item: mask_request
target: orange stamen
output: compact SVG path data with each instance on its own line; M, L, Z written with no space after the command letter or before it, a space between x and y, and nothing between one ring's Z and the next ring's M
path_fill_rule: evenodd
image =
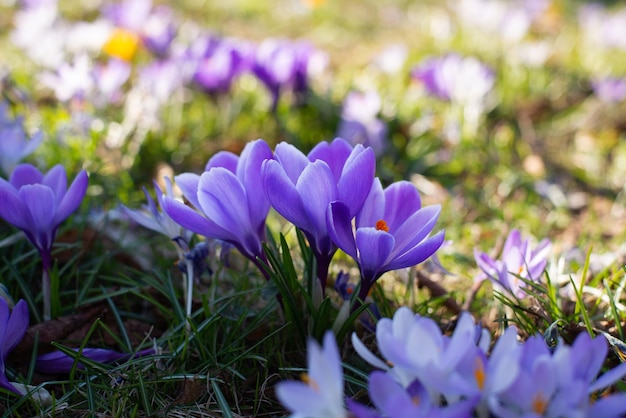
M389 232L389 228L387 224L384 220L381 219L376 222L376 227L375 225L376 230L381 230L387 232Z

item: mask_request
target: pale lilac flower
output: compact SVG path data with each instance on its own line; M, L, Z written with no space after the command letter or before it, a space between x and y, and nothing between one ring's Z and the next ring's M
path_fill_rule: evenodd
M608 77L592 80L591 85L596 96L602 101L608 103L615 103L620 102L626 99L626 78Z
M182 191L184 195L196 210L168 196L164 197L163 208L168 215L183 227L206 237L220 239L231 243L244 255L258 265L257 258L265 259L261 244L265 237L265 222L270 206L264 191L261 176L261 166L264 160L273 158L272 151L264 140L257 140L247 144L240 157L223 151L211 158L207 164L206 170L201 176L191 173L185 173L175 177L175 181Z
M626 8L608 11L602 5L595 3L583 5L579 10L579 24L585 37L590 41L593 47L614 48L622 50L626 50L626 37L624 37L624 27L626 27Z
M425 60L411 71L411 77L422 82L427 92L435 97L468 106L475 105L481 103L494 86L495 78L493 71L474 57L463 57L455 53L451 53L438 57L430 58Z
M434 205L422 208L418 191L410 182L404 181L396 182L383 190L380 180L375 179L363 206L356 217L355 229L352 224L353 212L341 201L332 202L328 208L327 225L330 237L336 245L349 255L358 263L361 274L361 283L358 297L364 301L377 279L386 272L417 265L433 255L442 244L444 239L443 230L430 237L440 212L440 206Z
M167 60L155 60L146 66L139 69L138 84L139 88L149 94L158 104L162 104L171 100L173 94L183 86L183 80L181 76L183 72L183 64L177 60L169 59Z
M104 65L97 65L94 70L94 80L98 96L96 99L99 105L103 105L111 103L119 103L123 97L121 88L125 82L129 79L132 70L131 66L128 62L114 58L112 58Z
M485 273L476 279L479 280L490 279L497 289L506 291L518 298L523 298L527 295L524 289L527 285L522 279L538 282L540 281L547 263L547 259L551 249L551 242L547 239L542 240L535 249L531 248L530 239L522 239L520 231L514 228L506 239L502 252L501 260L494 260L485 253L475 249L474 254L478 267Z
M474 397L480 393L476 381L480 371L475 367L482 354L481 348L474 343L476 331L473 319L466 313L462 315L452 336L443 336L438 326L432 319L415 315L405 306L395 312L393 319L383 318L378 322L376 332L378 347L385 361L375 356L358 338L356 334L352 333L352 343L358 354L366 361L375 367L388 372L405 389L417 379L424 385L433 403L438 403L442 394L450 404L460 401L461 396Z
M344 418L348 416L344 406L344 396L343 391L344 383L340 354L334 336L331 331L327 331L324 336L322 348L314 339L309 339L307 346L307 354L308 372L303 381L286 381L278 383L275 388L277 399L289 410L293 413L292 417L323 418Z
M93 91L95 87L95 83L93 75L93 64L90 59L86 54L81 54L71 63L61 63L55 72L46 72L41 75L40 80L47 87L53 90L58 100L63 101L69 101L74 98L80 101L85 100Z
M21 392L9 381L5 375L5 362L8 355L17 345L22 339L29 325L29 317L28 306L24 300L20 300L14 307L12 312L9 311L9 306L4 298L0 298L0 387L19 394Z
M337 131L337 136L345 139L352 144L362 144L371 147L377 156L380 156L385 149L387 144L387 125L377 116L381 109L381 99L377 92L373 91L361 92L349 92L343 103L341 118Z
M331 143L321 142L306 156L291 144L281 143L275 147L275 160L269 160L264 163L262 169L263 186L273 208L286 219L302 230L306 235L317 262L317 274L323 289L326 283L329 264L337 248L329 236L326 219L329 204L334 201L343 202L347 211L347 215L352 219L362 207L374 179L375 159L373 151L360 145L353 148L344 139L338 138Z
M8 106L5 102L0 102L0 168L6 175L10 175L19 162L34 151L41 143L43 139L43 135L40 131L35 134L28 140L26 136L21 118L11 119L8 110Z
M405 44L398 43L389 45L375 58L373 64L383 72L389 74L394 74L400 71L403 67L406 61L408 54L408 50Z
M175 199L178 198L174 193L171 181L168 177L165 177L165 184L166 188L164 193L156 181L153 182L154 188L156 195L156 203L146 188L143 189L148 204L139 210L132 210L123 205L120 207L132 220L145 227L168 237L172 240L181 237L188 243L191 237L190 232L183 228L173 219L169 215L166 211L162 210L164 197L168 196Z

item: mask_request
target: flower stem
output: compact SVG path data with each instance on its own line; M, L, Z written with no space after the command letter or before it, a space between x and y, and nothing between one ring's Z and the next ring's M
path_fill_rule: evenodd
M49 267L44 266L42 270L42 289L43 295L44 321L48 321L51 320L51 292L50 275L50 271Z
M191 331L191 318L192 302L193 292L194 272L194 268L193 261L188 258L186 262L186 266L187 274L183 274L183 288L185 291L186 320L186 329L189 334Z

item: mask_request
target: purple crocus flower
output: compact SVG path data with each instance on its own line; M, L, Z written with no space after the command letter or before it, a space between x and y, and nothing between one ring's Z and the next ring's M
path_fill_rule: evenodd
M526 284L522 279L539 282L547 263L547 258L551 250L551 242L547 239L542 240L533 251L530 245L530 239L522 240L519 230L513 229L505 242L502 252L501 260L494 260L486 254L475 249L474 254L478 267L485 273L476 279L481 281L488 277L499 290L504 289L518 298L524 298L527 293L523 290Z
M87 171L81 170L68 189L65 169L60 164L54 167L44 175L35 167L29 164L20 164L15 168L8 181L0 178L0 217L4 218L9 223L22 230L28 239L38 250L42 259L43 271L44 319L50 319L50 291L49 274L51 266L51 250L58 226L72 213L79 207L86 193L88 182Z
M430 234L440 213L440 206L434 205L422 208L418 190L409 182L403 181L392 184L383 191L380 181L376 178L361 210L356 217L356 231L353 230L351 210L341 201L332 202L328 210L327 224L329 235L336 245L349 255L358 263L361 273L361 284L358 296L361 300L365 299L376 280L385 272L413 266L422 262L435 253L445 240L443 230L430 237Z
M31 139L27 139L21 118L11 119L8 113L8 107L6 103L0 101L0 168L6 175L10 175L13 170L20 161L31 153L41 144L43 137L42 132L37 132Z
M344 385L340 354L332 331L327 331L323 339L322 348L314 339L309 339L307 346L307 352L308 374L303 375L303 381L286 381L276 384L276 395L280 402L296 416L300 417L321 418L346 418L347 414L344 407L344 398L343 389Z
M626 78L607 77L600 79L596 79L591 82L595 95L602 101L608 103L615 103L623 101L626 97Z
M351 220L361 208L373 182L375 169L375 157L372 150L359 145L353 148L343 139L337 138L331 144L324 142L319 144L306 156L291 144L283 143L277 145L275 151L275 160L269 160L264 163L262 169L263 185L270 203L274 209L286 219L302 230L306 235L317 262L317 274L323 289L325 288L329 264L337 248L329 236L326 220L326 214L330 203L336 200L343 203Z
M472 316L465 312L459 320L452 336L444 336L436 322L429 318L415 315L407 307L401 307L394 315L393 319L385 318L379 320L376 330L378 348L385 359L384 361L374 355L353 333L352 342L357 353L366 361L375 367L387 372L402 388L409 388L416 379L423 385L432 403L438 404L442 395L450 405L456 403L463 397L479 401L481 389L476 386L482 377L482 369L478 367L484 356L481 346L472 343L476 334L476 328Z
M28 307L25 301L20 299L10 314L9 307L5 299L0 298L0 387L19 394L22 393L14 387L5 375L5 361L7 356L17 345L22 339L29 325L29 316Z
M245 256L258 265L257 258L265 259L261 243L265 238L265 222L270 206L264 191L261 176L261 166L264 160L272 158L272 151L264 140L257 140L247 144L239 157L229 152L219 152L209 160L205 171L201 176L191 173L185 173L175 177L175 181L195 210L179 201L165 195L163 201L163 208L168 215L183 227L201 235L226 241L232 244Z
M381 100L378 94L374 91L366 92L350 92L344 100L340 123L337 129L337 136L345 139L354 145L359 143L372 148L377 156L380 156L386 147L387 135L387 125L381 120L377 116L381 109Z
M50 374L59 373L69 373L74 366L75 358L61 351L57 350L52 352L38 356L35 365L35 370L41 373L46 373ZM155 354L154 348L143 350L134 354L124 353L109 349L95 348L85 348L80 351L80 355L93 361L103 363L124 362L134 358L138 358ZM84 369L84 365L79 360L75 368ZM79 349L74 348L73 351L79 353Z

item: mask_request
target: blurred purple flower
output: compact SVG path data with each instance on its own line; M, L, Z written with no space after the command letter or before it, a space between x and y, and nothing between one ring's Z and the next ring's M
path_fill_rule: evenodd
M602 101L608 103L615 103L620 102L626 99L626 78L606 77L604 78L599 78L592 80L591 85L596 96Z
M527 294L523 289L527 286L522 279L539 282L547 263L547 259L551 249L551 242L547 239L542 240L533 251L530 245L530 239L522 240L519 230L513 229L505 242L502 252L501 260L494 260L486 254L475 249L474 254L478 267L485 273L475 280L483 280L488 277L496 287L507 291L518 298L524 298Z
M377 117L381 109L381 100L378 94L374 91L366 92L350 92L344 100L341 118L337 131L337 136L345 139L352 144L362 144L371 147L377 156L380 156L386 147L387 135L387 127L385 123Z
M175 37L177 32L172 11L169 7L163 6L157 6L152 12L145 21L142 26L141 36L143 44L154 54L159 57L163 57L167 56L171 45Z
M128 62L118 59L112 58L104 65L97 65L93 72L95 85L98 92L98 96L95 100L97 105L102 106L107 104L120 102L123 96L121 89L122 85L129 79L132 70L131 66Z
M0 102L0 168L8 177L21 160L33 152L41 143L43 139L43 135L39 130L32 138L27 139L21 118L12 119L9 114L8 110L8 106L5 102Z
M163 198L163 208L167 214L184 228L207 237L220 239L231 243L244 255L258 265L257 258L265 259L261 243L265 238L265 222L270 206L264 192L261 177L261 165L265 159L272 159L272 151L264 140L257 140L247 144L240 157L228 152L219 152L207 162L206 170L201 176L191 173L185 173L175 177L176 183L181 189L184 195L196 210L168 196Z
M55 373L69 373L76 363L76 369L84 369L84 365L80 361L80 357L77 362L75 358L61 351L57 350L52 352L38 356L35 365L35 370L40 373L54 374ZM72 350L77 352L77 356L79 355L95 362L103 363L124 362L134 358L138 358L156 354L153 348L143 350L136 353L122 353L111 349L93 348L85 348L81 350L74 348Z
M455 53L451 53L443 56L426 59L411 71L411 77L422 82L427 92L440 99L450 101L464 105L474 104L483 100L493 87L495 80L494 72L475 58L471 57L463 57Z
M197 66L193 76L194 81L203 89L210 94L225 93L229 91L234 80L244 71L249 68L252 54L253 53L252 46L245 42L232 39L223 39L211 38L207 43L205 50L200 57L197 58Z
M297 95L303 96L308 91L308 80L311 67L323 61L321 57L309 43L304 41L294 42L283 39L270 39L263 41L257 46L252 67L252 71L269 90L272 97L272 111L276 110L280 94L286 89L290 89Z
M29 317L28 306L24 300L19 300L14 307L12 312L9 311L9 306L4 298L0 298L0 387L19 394L21 392L14 387L5 375L5 362L8 355L17 345L22 339L29 325Z
M125 0L115 3L105 3L101 13L117 26L134 32L139 33L149 18L152 8L152 0Z
M353 148L343 139L337 138L331 144L324 142L319 144L306 156L292 145L284 142L275 147L275 160L269 160L264 163L262 169L263 186L273 208L286 219L302 230L306 235L317 262L317 274L323 289L325 288L329 264L337 248L329 236L326 220L326 216L329 204L334 201L342 201L351 220L361 208L371 187L375 170L375 158L372 150L359 145Z
M343 392L344 382L340 354L332 331L327 331L324 336L322 348L314 339L309 339L307 346L307 352L308 374L303 375L303 381L286 381L278 383L275 388L276 396L282 404L296 416L315 418L347 418L347 413L344 407L344 396Z
M69 101L73 99L83 102L93 92L95 85L93 70L93 64L90 59L85 53L76 57L72 63L65 62L59 65L55 72L46 72L41 75L40 79L43 84L54 91L56 98L61 101Z
M165 103L171 99L173 93L182 87L184 78L180 75L184 73L184 64L178 60L168 59L166 60L155 60L139 70L138 83L143 90L149 93L156 102L160 104Z
M409 182L403 181L394 183L383 191L380 181L375 179L365 203L356 217L355 231L352 224L353 212L341 201L332 202L328 210L327 225L330 236L337 246L349 255L358 263L361 274L361 284L358 296L361 300L365 299L376 280L387 271L410 267L422 262L435 253L445 240L443 230L430 237L430 234L440 213L440 206L435 205L422 208L418 190Z
M51 253L53 244L58 226L79 207L86 193L88 182L87 173L83 170L78 174L68 189L65 169L60 164L54 167L44 175L36 168L29 164L20 164L14 169L8 182L0 177L0 217L5 219L9 223L22 230L28 239L38 250L42 259L43 273L44 319L50 319L50 283Z

